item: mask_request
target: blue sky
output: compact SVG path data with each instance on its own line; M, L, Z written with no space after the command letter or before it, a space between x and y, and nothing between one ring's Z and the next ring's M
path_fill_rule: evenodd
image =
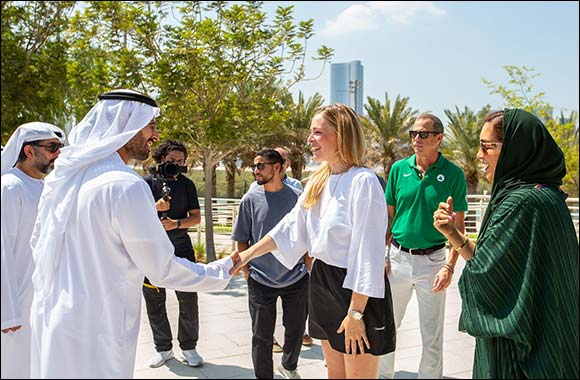
M503 65L528 66L542 75L534 79L534 93L543 91L547 100L559 112L579 111L579 2L412 2L314 2L298 1L293 2L265 2L264 9L273 13L277 4L295 5L294 14L296 20L314 19L316 35L309 41L309 57L315 54L315 49L323 44L335 49L334 62L363 61L365 81L364 98L368 96L384 101L385 90L393 100L398 95L409 97L411 106L422 111L430 110L445 120L444 109L469 108L477 110L489 103L494 108L505 106L500 96L490 94L490 90L482 83L482 78L501 84L508 84L508 77ZM328 103L330 96L330 69L328 65L321 78L296 84L292 89L295 95L301 90L308 98L318 91ZM307 77L316 77L322 67L320 62L307 60Z

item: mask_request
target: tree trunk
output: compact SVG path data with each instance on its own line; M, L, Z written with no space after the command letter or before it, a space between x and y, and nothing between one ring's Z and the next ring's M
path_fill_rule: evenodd
M393 158L389 157L388 159L383 160L383 164L384 176L385 181L388 181L389 174L393 164L394 164L395 160Z
M297 163L294 161L291 162L291 167L292 177L298 180L302 180L302 176L303 166L301 163Z
M217 174L216 169L218 165L218 163L217 163L213 165L212 164L212 168L211 179L212 177L211 186L212 184L211 191L212 197L218 198L217 197Z
M476 194L477 192L479 181L478 175L476 172L475 174L471 173L470 174L466 173L467 190L467 194Z
M216 256L214 240L213 227L212 193L213 181L206 180L212 178L213 178L215 165L211 161L211 154L204 152L204 159L203 164L205 180L204 185L204 201L205 223L206 260L206 263L212 262L216 260Z
M302 180L303 168L305 167L305 163L304 156L302 155L289 154L291 162L290 169L291 167L292 177L298 180Z
M235 159L229 158L224 160L225 164L226 176L227 198L235 198L235 178L237 167L236 169Z

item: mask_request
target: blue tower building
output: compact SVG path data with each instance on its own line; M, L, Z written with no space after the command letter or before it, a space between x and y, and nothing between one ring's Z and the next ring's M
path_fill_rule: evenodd
M344 63L335 63L331 64L331 76L330 95L331 103L341 103L349 106L355 110L357 114L362 115L363 111L364 77L364 68L360 60Z

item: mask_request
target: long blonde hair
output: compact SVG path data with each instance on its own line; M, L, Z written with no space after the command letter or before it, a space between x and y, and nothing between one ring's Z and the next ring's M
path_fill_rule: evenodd
M348 106L341 104L333 104L319 108L314 115L320 115L336 129L338 140L338 157L341 163L351 166L364 166L364 161L366 153L366 148L363 130L358 115ZM309 188L305 196L303 206L307 209L314 207L319 201L323 191L330 177L331 172L329 164L325 161L319 166L309 178Z

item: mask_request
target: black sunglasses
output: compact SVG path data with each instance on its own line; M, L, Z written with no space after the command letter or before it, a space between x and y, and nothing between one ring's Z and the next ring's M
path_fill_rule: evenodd
M250 165L251 170L253 171L257 168L259 170L263 170L265 167L265 165L274 165L277 163L272 163L266 162L268 163L264 163L260 162L262 163L254 164Z
M429 134L435 134L435 135L440 133L442 132L432 131L411 131L413 130L409 131L409 136L413 139L418 136L422 139L424 139L428 138Z
M65 145L62 143L58 143L54 142L45 145L36 143L34 144L33 145L45 148L51 153L55 153L58 151L56 150L62 149Z

